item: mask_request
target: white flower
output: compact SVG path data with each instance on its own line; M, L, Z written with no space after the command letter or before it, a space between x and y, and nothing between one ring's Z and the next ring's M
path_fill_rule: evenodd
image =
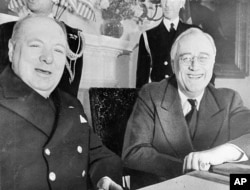
M143 13L143 10L141 6L139 5L135 5L137 6L133 6L132 8L134 12L134 16L136 17L140 17Z
M109 6L110 5L109 0L101 0L100 3L100 8L103 9L107 9Z

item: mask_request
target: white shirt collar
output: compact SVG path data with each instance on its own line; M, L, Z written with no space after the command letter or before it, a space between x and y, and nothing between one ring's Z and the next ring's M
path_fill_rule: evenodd
M177 18L173 20L169 20L165 18L164 17L163 22L168 31L170 31L170 28L172 22L174 25L175 30L177 30L177 29L179 22L179 17L177 17Z
M191 110L191 106L189 102L188 101L189 98L183 93L181 92L179 88L178 87L178 91L181 101L182 108L183 110L184 116ZM201 100L203 96L204 92L204 90L200 95L194 98L191 99L196 99L197 103L197 110L199 110Z

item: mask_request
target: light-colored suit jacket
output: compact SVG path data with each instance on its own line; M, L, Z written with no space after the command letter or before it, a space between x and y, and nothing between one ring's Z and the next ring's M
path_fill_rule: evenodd
M220 145L229 141L242 149L249 158L250 155L250 112L247 108L243 106L241 98L235 91L228 89L217 89L210 85L206 88L200 104L198 118L197 129L193 140L191 139L188 127L182 110L181 103L177 88L177 83L175 77L163 80L161 82L148 84L141 89L133 111L128 122L125 137L122 156L125 166L138 170L161 176L168 179L182 174L182 166L184 157L191 152L205 150Z

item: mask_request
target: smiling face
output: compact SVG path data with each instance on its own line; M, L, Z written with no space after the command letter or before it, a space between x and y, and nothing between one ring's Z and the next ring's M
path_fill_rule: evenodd
M215 57L215 50L214 50L210 40L206 36L201 33L196 35L192 34L188 35L182 37L178 43L177 52L174 62L173 69L176 76L177 81L179 89L184 93L187 97L192 98L199 96L204 90L210 81L213 73L213 69ZM189 62L185 59L188 59L190 64L186 64Z
M178 17L179 16L179 12L182 7L184 6L185 2L185 0L161 0L161 4L164 17L170 20L172 20Z
M36 17L27 19L21 25L16 33L16 37L12 38L9 43L9 56L12 63L12 68L17 75L29 86L43 96L47 98L57 85L62 75L66 61L66 49L67 45L66 38L65 34L61 27L52 19L44 17Z

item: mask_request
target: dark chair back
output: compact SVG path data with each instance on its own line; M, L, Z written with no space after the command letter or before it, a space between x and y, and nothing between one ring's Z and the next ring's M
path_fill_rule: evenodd
M124 135L126 129L126 125L133 108L133 106L137 97L137 88L90 88L89 93L90 103L90 107L92 120L92 124L94 131L101 139L104 145L108 146L107 147L121 157Z

